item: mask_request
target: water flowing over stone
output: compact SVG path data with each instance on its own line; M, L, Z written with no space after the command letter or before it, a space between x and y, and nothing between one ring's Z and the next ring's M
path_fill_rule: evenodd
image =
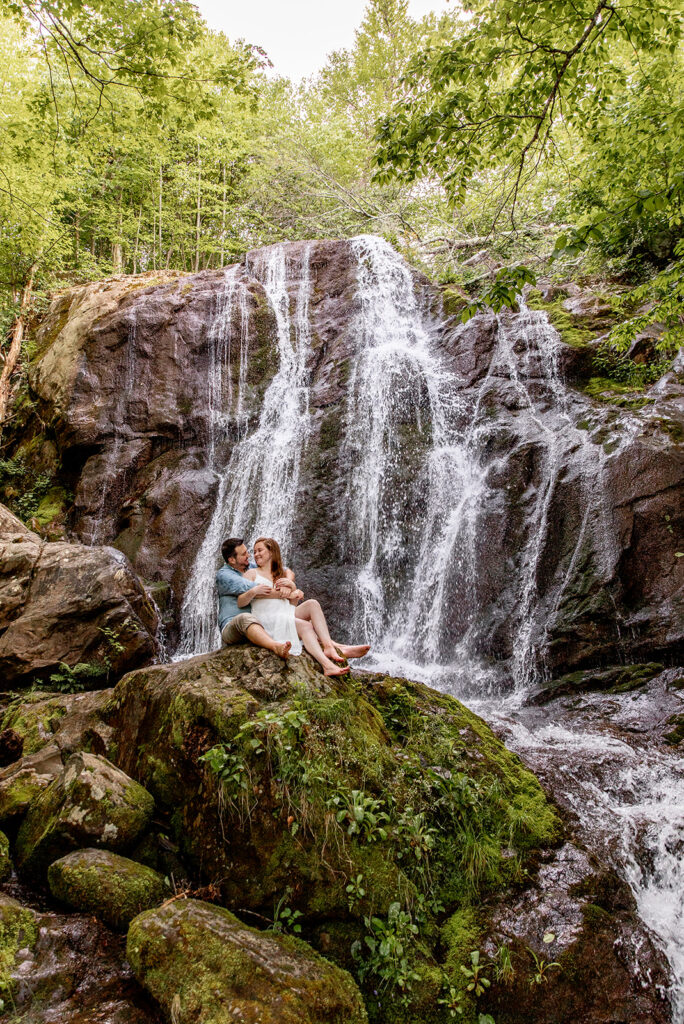
M308 413L308 394L306 366L310 335L309 318L309 251L305 250L300 267L289 268L283 246L275 246L250 255L248 269L263 285L276 318L278 369L265 393L257 426L233 447L228 463L222 468L215 510L194 564L181 611L182 635L178 657L207 652L220 644L216 618L215 571L221 563L220 550L222 540L228 535L254 537L259 533L276 537L286 551L294 513L302 449L306 441ZM294 313L290 312L290 286L295 288Z

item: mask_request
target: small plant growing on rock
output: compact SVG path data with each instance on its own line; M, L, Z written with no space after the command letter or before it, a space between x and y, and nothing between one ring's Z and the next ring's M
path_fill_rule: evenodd
M355 878L352 878L345 888L347 895L349 910L353 909L355 903L359 901L364 897L366 892L362 885L363 881L363 874L359 873Z
M548 980L548 974L551 969L561 969L561 964L557 962L547 962L528 946L528 951L533 959L534 967L530 975L529 981L531 986L545 984Z
M489 962L481 963L479 950L473 950L470 954L471 963L469 968L465 965L461 965L460 970L467 978L466 990L473 993L477 997L481 996L491 984L490 979L484 973L488 968L492 966Z
M443 995L439 997L437 1001L438 1005L444 1006L447 1011L450 1018L454 1019L458 1016L462 1016L464 1012L464 1008L462 1000L462 993L452 984L447 985L445 981L445 987L443 991Z
M348 835L357 837L364 840L368 843L387 839L387 831L385 826L390 820L388 815L383 809L383 802L373 797L360 790L352 790L345 793L337 793L328 800L328 807L337 811L337 822L345 826Z
M359 940L353 943L351 949L352 955L357 964L359 977L362 982L369 973L380 979L379 989L396 988L403 992L411 991L412 983L419 980L419 975L411 969L410 958L411 947L419 930L408 913L402 910L399 902L395 902L390 905L386 921L376 917L364 917L364 923L368 933L364 938L365 950Z
M297 920L302 917L302 913L289 907L286 902L291 896L293 891L291 887L287 887L274 909L274 916L271 930L276 933L280 934L285 933L300 934L302 930L301 924Z
M47 689L61 693L79 693L96 688L109 675L109 667L105 664L96 662L78 663L72 668L64 662L60 662L58 670L50 675Z

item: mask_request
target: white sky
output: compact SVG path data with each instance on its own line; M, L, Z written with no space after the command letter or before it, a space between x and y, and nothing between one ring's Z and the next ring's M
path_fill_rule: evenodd
M317 71L325 62L326 55L334 50L348 47L353 43L355 29L360 25L366 5L366 0L193 0L210 27L224 32L232 41L242 37L249 43L262 46L273 63L275 73L284 75L296 80ZM441 13L449 9L447 0L408 0L411 17L418 18L431 11Z

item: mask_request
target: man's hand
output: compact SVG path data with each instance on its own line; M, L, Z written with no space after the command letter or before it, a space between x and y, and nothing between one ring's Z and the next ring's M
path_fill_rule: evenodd
M290 593L289 598L290 603L297 605L304 597L303 591L297 588Z
M270 585L266 584L257 584L248 591L250 602L253 598L266 597L274 597L274 592Z

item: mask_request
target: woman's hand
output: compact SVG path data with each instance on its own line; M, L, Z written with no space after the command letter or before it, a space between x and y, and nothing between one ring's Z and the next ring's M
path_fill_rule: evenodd
M289 595L289 599L290 603L294 604L298 604L304 597L303 591L297 588Z

